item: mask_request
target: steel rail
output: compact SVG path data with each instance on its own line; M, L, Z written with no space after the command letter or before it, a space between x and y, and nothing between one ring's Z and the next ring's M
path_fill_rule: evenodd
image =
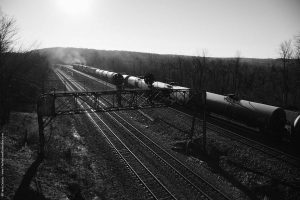
M132 125L122 117L115 112L111 112L121 120L118 120L110 114L108 114L115 122L120 124L127 132L131 134L141 143L146 147L148 151L155 156L157 160L161 162L163 166L167 167L169 169L168 171L173 173L174 176L183 181L192 188L190 191L196 194L197 197L203 199L231 199L204 179L192 171L192 170L185 166L185 164L180 161L172 155L158 145L146 135ZM105 104L102 102L104 106Z
M109 143L118 154L120 158L124 161L125 165L128 166L133 173L138 179L138 182L141 182L142 184L152 196L156 199L177 199L158 179L142 162L126 145L117 135L96 113L92 113L97 119L93 118L88 112L87 114L92 122L93 121L94 125L101 131L102 135L106 138ZM103 131L100 127L98 122L100 122L110 131ZM80 88L74 84L76 83L72 83L75 87ZM87 104L85 106L89 107Z

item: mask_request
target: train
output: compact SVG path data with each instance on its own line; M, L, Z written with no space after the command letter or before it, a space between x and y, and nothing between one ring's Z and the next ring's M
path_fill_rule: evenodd
M298 141L300 136L300 114L294 111L292 115L289 115L287 120L287 113L283 108L264 104L240 99L233 95L222 95L209 92L206 92L206 107L209 114L216 114L243 124L258 129L264 133L270 133L274 135L274 137L281 137L283 133L287 133L289 128L289 134ZM192 90L189 88L156 81L155 82L153 76L149 75L142 78L103 70L79 64L73 64L72 67L77 70L93 75L107 81L120 87L133 88L146 90L155 89L164 89L170 92L168 94L173 101L182 105L187 105L192 99Z
M89 74L99 78L115 85L118 87L120 87L123 85L124 81L123 77L121 74L114 72L103 70L89 66L84 65L80 64L73 64L71 67L76 70Z

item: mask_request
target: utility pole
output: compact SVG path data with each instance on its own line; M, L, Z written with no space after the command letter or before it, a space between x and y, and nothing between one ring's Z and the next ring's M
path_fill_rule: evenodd
M38 119L39 135L39 157L40 155L43 160L44 157L44 147L45 143L44 134L44 124L43 117L41 113L38 113Z
M191 131L190 136L190 141L194 140L193 139L194 129L196 117L197 113L195 112L193 116L192 123Z
M203 121L202 125L203 133L203 152L206 153L206 141L207 137L206 132L206 90L203 90L202 94L203 100Z
M191 142L192 144L193 140L194 130L197 113L198 112L194 112L192 122L191 131L189 137L189 141L187 138L186 145L186 154L188 153L189 143Z

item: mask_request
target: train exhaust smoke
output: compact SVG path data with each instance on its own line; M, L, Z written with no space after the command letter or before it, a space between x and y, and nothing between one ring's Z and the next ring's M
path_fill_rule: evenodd
M70 48L64 49L66 48L54 48L52 49L45 49L48 51L43 51L43 49L41 53L44 54L46 54L50 63L53 64L59 63L68 64L78 63L79 64L86 64L86 60L77 49Z

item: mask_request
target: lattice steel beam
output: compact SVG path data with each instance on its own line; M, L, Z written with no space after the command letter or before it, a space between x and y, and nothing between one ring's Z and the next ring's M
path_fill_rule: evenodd
M38 111L44 116L54 116L59 115L78 114L88 112L105 112L123 110L129 110L149 108L165 107L170 105L171 101L170 96L170 90L166 89L140 90L135 89L131 90L119 90L101 91L97 91L81 92L55 91L45 94L44 93L40 99ZM59 102L68 102L68 105L63 104ZM89 106L82 106L86 104Z

